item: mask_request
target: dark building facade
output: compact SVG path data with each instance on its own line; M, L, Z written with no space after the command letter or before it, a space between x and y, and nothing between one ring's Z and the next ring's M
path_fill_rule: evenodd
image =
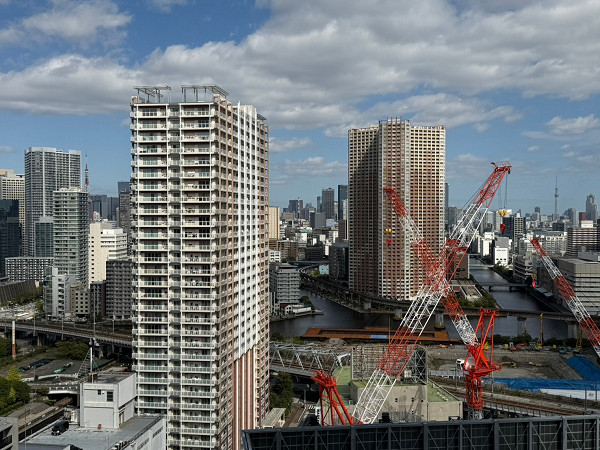
M12 257L18 257L21 253L22 240L21 227L19 220L19 200L0 200L0 277L5 276L5 258Z
M106 263L106 299L105 316L110 319L121 320L125 320L131 318L132 294L133 270L133 262L130 260L108 260Z

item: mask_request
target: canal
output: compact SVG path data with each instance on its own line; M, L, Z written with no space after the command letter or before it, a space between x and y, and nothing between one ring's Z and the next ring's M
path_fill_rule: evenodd
M285 336L302 336L310 327L335 328L389 327L395 328L399 325L399 321L395 321L388 315L359 313L307 291L301 291L301 295L308 296L316 308L323 311L324 315L307 316L285 321L271 323L271 333L278 332ZM492 293L500 308L541 313L552 310L524 292L519 290L509 291L509 287L502 287L494 286ZM515 336L527 331L532 337L538 339L540 332L540 319L534 318L519 321L517 317L496 318L495 325L495 334L507 336ZM481 282L505 282L504 278L472 258L470 264L471 273L475 279ZM567 337L567 322L551 320L543 320L544 339L555 337L562 339ZM445 318L446 329L452 339L459 337L451 321ZM477 321L473 318L472 325L476 326Z

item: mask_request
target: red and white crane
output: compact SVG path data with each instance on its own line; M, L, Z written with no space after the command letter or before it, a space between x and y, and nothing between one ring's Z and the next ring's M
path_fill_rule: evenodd
M532 238L531 243L539 256L561 295L570 309L599 357L600 357L600 330L570 285L555 265L552 260L538 240Z
M455 229L438 257L434 257L418 234L410 237L413 248L426 268L426 280L405 315L399 327L362 392L353 413L355 423L373 423L378 419L379 413L397 380L400 376L409 360L419 337L441 299L452 293L447 279L448 275L453 276L460 261L466 252L477 232L483 218L500 186L505 175L510 172L511 167L508 162L495 163L493 172L476 194L461 217ZM477 338L470 324L466 325L461 309L450 314L464 342L470 342L473 348L478 348ZM407 229L417 230L404 210L404 214L400 213L401 220L410 225ZM458 302L454 301L449 305L455 308Z
M474 419L483 418L483 402L482 379L494 371L500 370L501 366L493 363L493 332L496 313L488 310L481 310L477 327L474 331L472 326L450 287L450 280L455 273L451 274L440 281L440 289L447 295L441 299L446 313L451 319L468 352L464 362L463 369L466 373L466 400L469 418ZM386 193L409 240L419 262L427 272L427 279L436 275L438 265L443 262L439 258L446 258L454 263L453 270L457 266L456 261L461 259L465 249L451 246L446 250L457 254L453 257L444 254L445 247L438 258L434 258L431 249L414 222L408 214L404 205L393 188L384 188ZM484 351L484 347L488 337L492 340L489 352Z

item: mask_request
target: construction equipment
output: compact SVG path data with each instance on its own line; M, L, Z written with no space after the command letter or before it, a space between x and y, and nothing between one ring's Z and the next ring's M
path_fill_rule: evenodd
M337 383L333 375L319 369L311 379L316 382L319 387L319 391L321 412L321 425L331 425L336 424L336 418L343 425L350 425L354 424L354 419L349 413L337 389ZM326 395L326 402L324 402L324 392ZM323 408L326 406L329 408L327 411Z
M575 293L573 289L561 273L538 240L532 238L531 242L558 290L575 317L580 327L584 331L587 338L589 340L597 355L600 356L600 330L587 311L581 301Z
M466 401L468 408L469 419L476 419L483 418L483 399L482 378L487 376L494 371L501 370L501 366L497 364L493 363L493 350L494 320L497 315L497 311L487 310L481 310L479 320L475 332L478 343L474 345L468 345L467 349L469 353L463 365L463 369L466 373ZM485 349L486 342L490 342L489 351Z
M471 243L489 206L500 186L505 175L510 172L511 167L508 162L494 164L493 172L476 194L466 210L459 220L452 234L437 258L432 255L431 251L422 237L416 233L417 228L392 189L385 190L398 214L398 219L402 221L414 251L426 270L425 281L405 315L403 320L362 392L352 415L357 423L373 423L377 420L380 410L397 380L401 375L413 351L419 337L441 299L462 340L475 349L479 346L476 335L473 329L453 295L447 276L452 277ZM477 355L475 361L480 360L482 354L474 350Z
M578 327L578 335L576 345L572 352L575 354L580 354L582 349L582 332L581 327Z
M537 351L541 351L543 348L543 314L544 313L540 314L540 336L536 344L535 349Z

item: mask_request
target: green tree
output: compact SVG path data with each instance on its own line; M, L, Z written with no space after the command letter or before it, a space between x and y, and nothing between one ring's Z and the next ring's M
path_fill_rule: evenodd
M271 391L271 407L278 407L285 408L287 413L289 413L291 409L291 405L293 398L293 391L294 383L289 373L282 372L277 375Z
M8 404L11 405L15 403L16 403L16 392L14 388L14 387L11 386L8 394L7 401Z
M38 300L35 305L36 313L41 314L45 313L44 312L44 304L42 300Z
M57 343L58 352L61 357L68 359L82 360L85 359L89 349L87 345L83 343L79 343L74 341L63 341Z
M9 356L11 355L12 348L12 344L10 339L2 338L0 338L0 357Z
M22 380L21 375L15 365L13 365L9 370L6 380L11 383L17 382L21 382Z

